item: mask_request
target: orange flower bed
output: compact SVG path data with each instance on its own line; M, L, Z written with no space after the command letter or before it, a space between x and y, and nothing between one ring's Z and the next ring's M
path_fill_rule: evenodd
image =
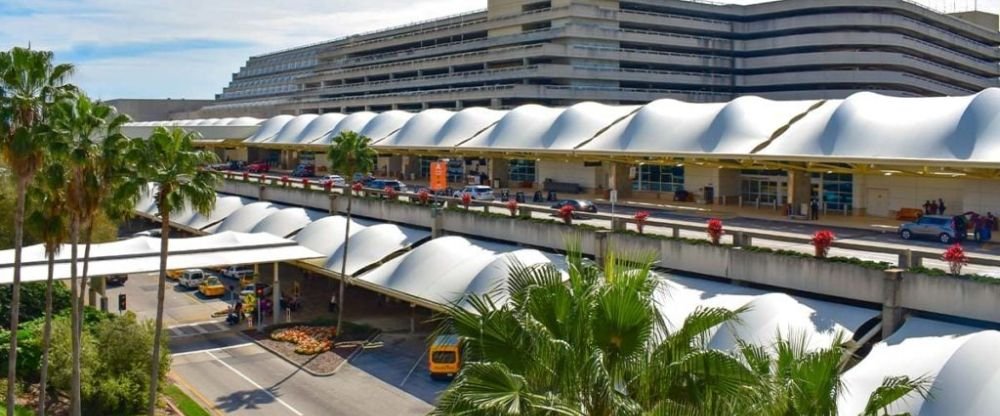
M296 326L294 327L280 329L272 332L270 336L272 340L287 342L292 343L297 345L295 352L304 355L313 355L328 351L332 348L332 339L336 333L335 327L331 326Z

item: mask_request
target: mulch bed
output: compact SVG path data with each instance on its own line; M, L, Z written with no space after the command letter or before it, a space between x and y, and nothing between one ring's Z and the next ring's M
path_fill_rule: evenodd
M268 332L259 332L255 329L249 329L242 332L264 348L303 368L316 375L331 375L357 350L362 347L356 346L334 348L329 351L314 355L306 355L295 352L296 345L289 342L270 340ZM362 341L367 337L357 339Z

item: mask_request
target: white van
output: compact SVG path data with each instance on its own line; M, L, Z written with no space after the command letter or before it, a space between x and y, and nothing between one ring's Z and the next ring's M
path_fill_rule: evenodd
M199 269L187 269L183 271L179 280L179 284L184 287L190 289L197 289L201 282L206 278L206 274L203 270Z
M223 276L235 279L242 279L245 277L252 276L254 273L254 267L251 265L234 265L222 269L221 273Z

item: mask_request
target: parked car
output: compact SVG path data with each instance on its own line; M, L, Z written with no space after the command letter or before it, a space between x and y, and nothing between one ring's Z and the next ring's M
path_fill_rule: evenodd
M269 163L261 161L246 165L245 171L249 173L265 173L269 172L270 168Z
M198 289L201 294L206 297L216 297L223 296L227 290L217 276L208 276L199 284Z
M556 209L560 209L564 206L569 205L573 207L575 211L578 211L594 213L598 212L597 208L592 201L586 200L572 200L569 199L565 200L560 200L555 204L550 207Z
M315 176L315 166L307 164L300 164L293 169L292 176L295 177L311 177Z
M169 270L166 272L166 276L168 279L178 281L183 274L185 270Z
M204 281L207 275L202 269L188 269L183 271L179 279L179 284L185 288L190 289L197 289L200 284Z
M108 276L105 279L107 285L116 286L123 286L126 282L128 280L128 276L125 274L116 275Z
M389 179L376 179L363 186L367 187L366 188L378 190L383 190L387 187L391 187L398 192L407 192L407 186L403 183L401 181Z
M254 273L254 267L250 265L234 265L221 269L220 272L223 276L230 278L237 279L241 279L247 276L252 276Z
M228 162L228 170L239 171L243 170L246 166L246 161L233 160Z
M322 182L330 181L335 186L345 186L346 182L344 178L340 175L330 174L332 175L327 175L322 178Z
M132 235L132 237L159 237L163 234L161 229L151 229L148 230L137 232Z
M229 169L231 164L227 163L219 163L217 164L213 164L208 166L210 170L220 171L224 171Z
M901 224L898 231L901 238L907 240L916 237L932 238L943 243L948 244L960 238L959 232L955 229L954 220L951 216L931 215L923 215L917 221Z
M492 187L481 185L474 185L472 186L466 186L461 190L454 192L453 197L457 198L461 198L464 193L469 193L473 200L482 200L491 201L495 200Z
M263 283L254 283L243 286L241 293L240 291L241 296L245 296L249 294L256 294L256 288L263 288L264 292L264 296L271 296L273 292L271 285Z

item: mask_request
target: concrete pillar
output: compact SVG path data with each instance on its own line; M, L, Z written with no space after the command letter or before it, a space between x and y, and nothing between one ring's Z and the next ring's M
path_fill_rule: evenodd
M809 212L801 212L801 204L809 204L811 200L812 187L811 182L811 175L809 172L790 170L788 173L788 192L789 190L788 200L792 207L792 212L801 215L805 215Z
M260 201L267 201L267 186L263 185L259 185L258 200Z
M492 98L490 101L490 107L493 108L498 108L502 106L502 100L499 98Z
M458 110L460 110L464 108L464 104L462 101L458 100L456 100L455 103L455 108Z
M499 179L501 182L500 186L504 188L510 188L511 186L509 179L509 163L508 159L492 158L488 160L487 168L488 172L487 173L491 180L494 179ZM492 185L491 183L486 185Z
M334 193L330 193L328 197L329 197L330 203L329 208L329 212L327 212L331 215L336 215L338 211L337 208L337 204L338 206L337 200L341 195L342 194Z
M387 170L390 177L394 177L402 174L403 168L403 156L390 156L388 159L388 163Z
M279 274L279 263L275 262L273 266L272 301L272 325L278 324L281 310L281 296Z
M905 250L899 254L897 263L899 268L904 270L912 268L912 262L913 258L911 250Z
M410 333L412 334L416 332L416 305L411 303L410 306Z
M893 268L885 271L883 295L882 320L882 335L883 339L887 338L899 328L903 322L903 314L904 310L900 301L900 288L903 277L904 269Z
M607 257L610 244L609 239L610 232L606 230L600 230L595 233L596 245L594 256L595 258L595 262L598 266L602 266Z
M433 218L431 234L432 238L438 238L444 235L443 222L443 216L440 208L432 207L431 212L432 218Z
M99 294L103 298L104 296L106 288L106 281L105 277L91 277L90 279L88 291L88 301L89 305L93 307L98 305L97 299Z
M627 228L627 223L624 219L617 216L619 214L615 214L617 215L611 219L611 225L612 231L617 232L624 232Z
M630 166L624 163L616 162L611 162L607 170L607 174L608 176L606 185L608 189L614 189L618 191L619 198L631 196L632 192L632 185L631 180L629 177L629 170Z

